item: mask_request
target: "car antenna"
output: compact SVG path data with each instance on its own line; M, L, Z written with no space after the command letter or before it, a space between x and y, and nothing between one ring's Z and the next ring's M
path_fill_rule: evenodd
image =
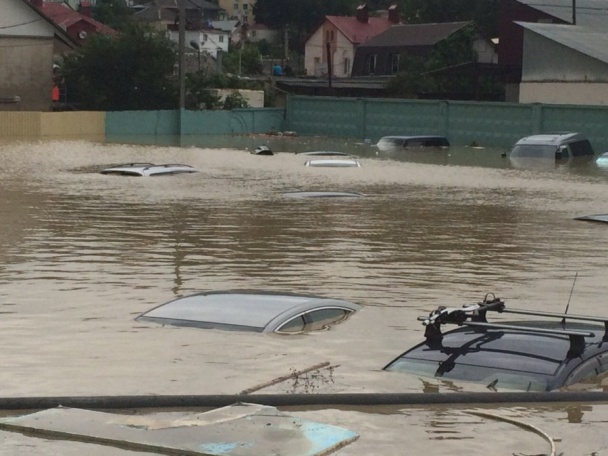
M566 321L566 316L568 311L576 281L578 274L576 271L575 275L569 298L567 304L561 323L562 327L565 327Z

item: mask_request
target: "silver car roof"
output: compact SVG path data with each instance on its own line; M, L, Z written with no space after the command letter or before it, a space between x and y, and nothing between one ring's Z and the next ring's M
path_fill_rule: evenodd
M291 318L308 311L319 308L340 308L353 311L360 309L359 305L346 301L310 295L271 293L265 293L253 291L229 291L227 292L203 292L173 300L142 314L137 319L147 320L184 321L191 322L190 326L197 326L195 322L200 322L203 328L205 323L226 327L240 327L261 332L270 332L274 331Z
M583 135L575 132L568 132L564 133L550 133L527 136L517 141L516 145L557 145L570 142L577 140L583 140L587 138Z
M198 172L199 170L189 165L181 164L165 164L157 165L149 163L130 163L128 164L118 165L102 170L100 174L122 174L129 175L148 176L158 174L187 173L191 173Z

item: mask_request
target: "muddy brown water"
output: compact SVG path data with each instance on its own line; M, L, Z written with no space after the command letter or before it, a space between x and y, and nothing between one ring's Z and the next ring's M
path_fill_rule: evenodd
M608 213L606 198L608 173L590 164L511 163L500 150L455 147L447 151L380 159L368 144L319 138L207 137L186 139L128 138L109 140L4 141L0 143L0 343L0 394L5 397L78 395L233 394L324 361L334 366L314 377L280 383L259 392L368 392L477 391L474 385L430 382L380 369L423 336L417 317L439 306L477 302L491 291L513 307L562 312L570 300L570 313L606 316L605 291L608 268L608 225L572 220L581 215ZM356 316L326 332L290 337L164 327L134 322L136 315L167 301L196 291L249 289L318 294L349 300L365 306ZM504 454L546 452L546 443L511 425L450 409L432 407L397 411L310 410L303 415L357 429L362 437L340 454L399 454L403 445L432 454L482 454L486 437ZM561 436L562 451L572 455L608 451L599 427L608 417L603 405L563 405L511 407L492 411L539 425L546 423ZM124 162L187 163L202 170L197 174L155 178L126 178L98 174L103 167ZM79 444L36 443L9 433L0 433L0 442L14 454L79 454ZM304 166L306 150L343 150L359 155L362 168L313 168ZM350 191L365 195L356 199L292 199L283 194L294 191ZM248 151L263 143L272 146L275 156L254 156ZM90 454L123 454L95 448ZM580 388L603 390L602 382ZM399 430L402 426L411 429L407 439ZM576 438L583 428L588 434L585 439Z

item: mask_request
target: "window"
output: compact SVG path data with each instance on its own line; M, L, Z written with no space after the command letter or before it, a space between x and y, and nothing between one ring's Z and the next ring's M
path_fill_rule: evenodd
M345 58L344 59L344 75L346 75L350 74L351 66L351 62L349 58L347 57Z
M248 9L248 4L243 4L243 11L247 11Z
M588 156L594 155L593 148L588 140L582 140L580 141L573 142L569 144L569 145L572 152L573 156L581 156L590 155Z
M347 309L335 308L326 308L324 309L314 310L298 316L288 321L277 329L276 332L281 333L292 333L324 330L329 328L333 324L339 323L348 317L353 312Z
M351 312L343 309L331 308L326 309L322 309L308 313L306 317L309 323L305 326L307 331L315 331L328 328L332 324L337 323L345 319Z
M390 68L389 70L390 74L394 74L398 73L399 69L399 61L400 55L398 54L390 54Z
M373 54L374 55L369 55L367 56L366 73L369 74L375 74L376 68L377 59L377 55Z
M219 42L222 43L224 42L224 37L225 36L221 35L219 37Z
M208 35L207 34L203 34L203 40L205 43L208 39Z
M282 333L294 333L303 332L305 327L305 322L303 316L299 316L294 318L283 325L277 329L277 332Z

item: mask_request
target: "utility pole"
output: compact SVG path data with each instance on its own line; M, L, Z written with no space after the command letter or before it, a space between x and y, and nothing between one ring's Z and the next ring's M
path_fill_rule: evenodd
M572 24L575 25L576 25L576 0L572 0Z
M179 106L180 110L185 109L185 33L186 23L185 0L178 0L179 4L179 14L178 18L179 22L179 39L178 43L179 49L179 64L178 62L179 70Z

